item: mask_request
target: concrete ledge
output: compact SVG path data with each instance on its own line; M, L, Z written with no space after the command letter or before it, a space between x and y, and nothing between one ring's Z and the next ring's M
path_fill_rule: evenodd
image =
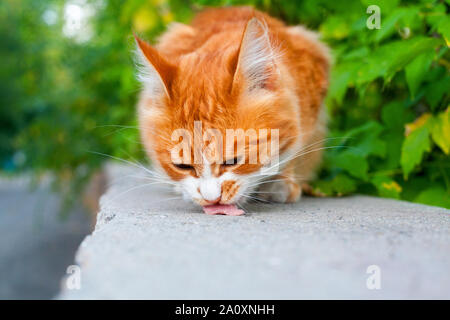
M242 217L208 216L195 206L174 198L173 194L153 186L139 188L123 193L127 189L149 182L129 177L122 180L103 197L95 231L85 239L75 259L81 268L81 290L62 289L60 299L263 299L342 298L378 299L383 298L431 298L450 299L450 210L398 201L361 196L342 198L305 198L297 204L289 205L246 204L246 208L250 213ZM369 275L365 272L370 264L380 267L381 290L369 290L365 284ZM128 173L121 171L122 177Z

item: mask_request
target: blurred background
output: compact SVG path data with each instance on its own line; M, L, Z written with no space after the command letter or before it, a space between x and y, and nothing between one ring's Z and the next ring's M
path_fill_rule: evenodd
M102 173L105 164L115 158L146 163L136 126L135 105L139 85L135 79L133 59L133 30L152 43L171 21L188 22L196 12L207 6L251 5L284 20L288 24L302 24L321 33L322 39L332 47L334 60L330 87L326 102L330 120L329 146L318 181L314 185L314 193L319 196L342 196L356 192L450 208L450 119L449 102L450 82L449 67L450 21L448 0L390 1L356 0L342 2L331 0L286 1L274 0L234 1L134 0L1 0L0 8L0 298L50 298L58 292L59 280L73 260L74 252L95 219L89 212L95 212L98 197L108 183ZM374 13L366 11L371 4L380 7L381 28L368 28L367 20Z

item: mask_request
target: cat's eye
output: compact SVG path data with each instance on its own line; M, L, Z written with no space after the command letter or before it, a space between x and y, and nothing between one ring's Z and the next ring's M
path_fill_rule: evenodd
M173 163L173 167L174 166L179 169L184 170L190 170L194 169L193 166L185 164L177 164Z

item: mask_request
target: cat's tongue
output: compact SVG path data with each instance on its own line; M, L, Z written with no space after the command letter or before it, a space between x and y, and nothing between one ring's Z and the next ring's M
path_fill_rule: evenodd
M228 205L217 205L203 206L203 209L206 214L211 215L221 214L225 215L236 216L243 215L245 212L242 210L237 208L236 205L230 205L232 204Z

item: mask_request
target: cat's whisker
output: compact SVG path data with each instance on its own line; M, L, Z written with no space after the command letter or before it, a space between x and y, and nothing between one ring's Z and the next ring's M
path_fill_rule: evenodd
M248 188L252 188L255 190L257 190L259 186L263 185L264 184L276 182L282 182L288 180L292 180L292 178L296 179L298 181L303 181L308 180L303 176L296 175L292 174L286 175L281 174L277 174L276 177L286 177L284 178L277 179L263 180L267 178L266 177L262 178L247 186Z
M115 201L120 197L134 190L146 187L159 183L160 182L153 182L151 183L145 184L137 186L132 187L124 191L119 193L119 194L113 196L113 198L106 203L104 204L106 205L110 204ZM181 197L176 197L179 198Z
M103 135L102 137L106 137L112 135L112 134L116 134L127 129L130 129L139 130L139 127L137 126L118 125L109 124L107 125L102 125L96 126L92 129L107 128L113 127L119 129L114 130Z
M166 180L158 179L154 179L147 177L142 177L142 179L152 181L158 182L162 184L167 184L172 186L176 186L177 184L173 182Z
M304 156L313 152L317 152L323 150L335 148L342 148L346 146L330 146L326 147L323 147L311 150L297 154L297 153L290 157L282 160L268 168L265 169L268 170L272 169L277 166L279 166L287 162L300 157Z
M137 126L132 126L118 125L108 124L106 125L99 125L94 127L94 129L99 128L107 127L111 127L128 128L139 129L139 127Z
M128 177L132 177L134 178L146 180L153 181L157 181L163 183L168 183L174 185L176 185L177 184L173 182L168 179L161 177L146 176L134 175L128 175Z
M273 179L269 180L265 181L266 180L257 183L253 183L248 185L245 186L247 187L253 187L258 186L264 184L270 183L272 182L285 181L285 179Z
M277 166L281 165L294 159L305 155L312 152L316 152L321 150L333 148L343 148L347 146L333 146L317 148L313 150L306 150L308 149L326 141L330 140L341 139L345 137L332 137L330 138L325 138L310 144L306 146L304 146L285 159L282 160L265 169L268 170L275 168ZM254 174L249 175L250 178L255 176L264 175L259 172L255 172ZM276 173L271 176L279 175L280 174ZM259 179L264 179L267 177L263 177Z
M254 193L259 194L283 194L283 192L279 192L275 191L274 192L268 191L257 191Z
M256 197L244 194L241 195L241 196L256 200L267 203L270 203L270 201L268 201L268 200Z
M314 142L308 145L304 146L302 146L299 150L295 151L292 155L282 161L279 162L268 168L269 169L270 169L276 166L284 163L294 159L297 157L299 157L298 153L300 153L307 150L307 149L324 142L331 140L342 139L346 137L328 137L330 138L325 138ZM334 148L347 147L345 146L339 145L341 146L337 146L323 147L324 148ZM312 152L321 150L323 149L319 148L317 149L310 151ZM299 136L292 136L289 138L294 138Z
M249 210L247 210L241 203L240 204L238 200L236 203L241 209L242 209L246 212L249 212Z
M140 169L144 169L139 165L138 164L131 162L133 161L126 160L121 158L106 154L94 151L89 151L87 152L103 156L119 161L129 164ZM150 171L147 169L145 169L145 171Z
M144 171L152 176L158 177L161 178L165 178L155 171L149 169L143 166L142 164L133 162L128 160L117 157L110 155L98 152L92 151L87 151L94 154L97 154L103 156L122 162L133 166Z
M123 176L113 179L107 186L108 189L113 186L117 184L119 182L123 180L131 177L135 178L144 179L144 176L137 176L133 174L129 174L124 176Z

